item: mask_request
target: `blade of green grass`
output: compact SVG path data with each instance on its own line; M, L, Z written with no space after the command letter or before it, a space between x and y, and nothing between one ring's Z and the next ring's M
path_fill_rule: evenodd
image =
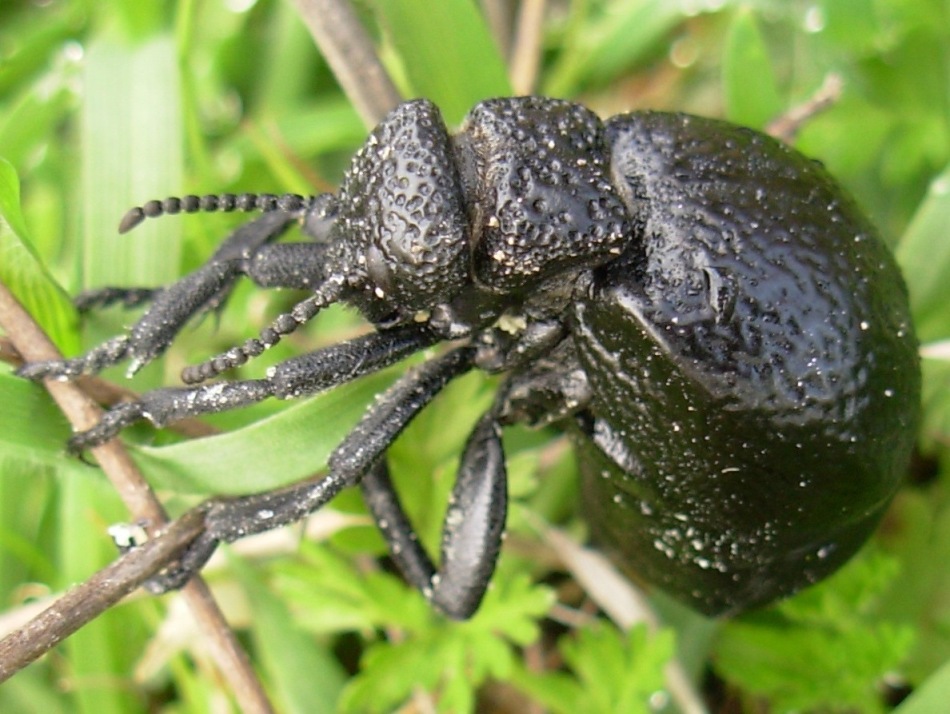
M745 8L735 14L728 33L723 58L723 82L727 117L732 121L745 126L761 128L781 112L783 105L770 56L752 8Z
M315 639L304 632L299 626L285 603L262 584L258 573L238 558L232 557L228 561L241 582L254 614L251 625L251 633L263 666L269 676L273 689L283 705L280 710L291 714L331 714L337 710L336 703L347 677L340 663Z
M448 124L456 125L478 101L492 97L509 95L511 90L504 63L481 15L471 0L446 0L428 3L393 0L380 0L376 3L380 21L403 63L416 95L429 98L439 105Z
M176 52L172 36L160 33L132 48L123 40L103 36L89 44L84 75L86 94L82 109L82 194L84 247L83 286L112 285L145 286L169 282L179 276L181 248L177 221L151 221L127 237L117 234L118 221L129 207L182 190L182 124Z
M622 2L607 3L602 16L596 20L578 24L583 26L583 31L571 34L556 61L542 80L543 94L558 97L571 97L586 87L607 85L619 75L661 48L672 29L685 18L681 3L668 0L629 0Z
M324 468L329 454L355 424L368 404L393 378L394 372L365 377L353 384L343 386L316 397L304 400L245 428L211 437L162 447L144 447L135 450L136 459L154 485L187 492L233 494L272 488L300 479Z
M947 662L920 686L910 697L894 710L893 714L931 714L945 710L947 704L950 700L950 662Z
M69 671L75 710L78 714L125 714L136 709L139 705L132 691L123 681L128 675L129 661L138 648L130 610L122 608L108 611L72 635L63 645L69 660ZM123 510L117 506L117 498L101 480L90 478L72 478L62 480L59 519L59 560L61 587L84 580L112 559L115 554L105 530L111 520L120 518Z
M946 228L950 223L950 165L931 184L927 194L896 250L896 256L908 280L912 308L919 338L924 342L945 337L950 333L950 317L946 308L950 301L950 241L945 240Z
M40 262L31 245L20 208L19 182L12 166L0 157L0 279L13 293L62 350L75 350L76 342L72 337L76 314L68 299Z

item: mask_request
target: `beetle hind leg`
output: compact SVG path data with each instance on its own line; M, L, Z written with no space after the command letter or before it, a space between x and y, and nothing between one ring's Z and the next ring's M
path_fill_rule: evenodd
M501 441L500 424L490 411L480 419L470 436L463 454L448 510L443 525L440 564L437 569L420 543L392 485L385 463L381 461L367 473L361 484L365 500L390 549L391 556L408 582L421 591L430 602L446 615L454 619L466 619L472 616L480 604L492 575L501 546L507 511L507 475Z

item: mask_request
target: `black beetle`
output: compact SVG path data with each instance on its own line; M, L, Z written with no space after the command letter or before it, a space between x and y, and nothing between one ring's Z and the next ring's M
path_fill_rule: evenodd
M504 527L507 495L501 426L517 422L562 425L576 444L584 479L582 490L595 537L637 574L708 615L731 613L772 601L826 576L847 560L871 533L902 477L915 438L920 384L917 350L902 276L872 226L820 165L761 133L717 121L679 114L631 113L602 122L589 110L567 101L529 97L485 101L475 107L458 133L450 137L435 105L421 99L400 105L376 128L354 159L337 196L222 195L153 201L128 213L120 229L127 230L146 217L178 211L260 209L266 214L234 231L207 264L170 287L153 291L99 290L80 297L83 308L116 301L153 303L131 331L76 359L23 366L27 378L71 377L131 358L132 371L160 354L192 315L221 306L240 274L262 286L306 289L313 293L254 339L182 374L187 383L204 381L260 353L333 301L353 304L377 329L368 335L279 363L262 379L155 390L111 410L98 425L70 441L76 451L109 439L125 426L144 417L159 426L183 417L230 409L269 397L294 398L337 386L441 341L458 341L452 349L408 372L378 400L332 455L327 477L260 494L205 502L207 528L174 569L152 584L157 591L180 585L203 564L217 544L292 521L320 507L345 487L359 484L401 570L443 613L463 619L476 611L493 570ZM446 520L438 569L420 547L388 479L384 453L398 433L451 379L473 367L507 375L490 410L480 419L466 446ZM272 242L295 221L311 241L285 244Z

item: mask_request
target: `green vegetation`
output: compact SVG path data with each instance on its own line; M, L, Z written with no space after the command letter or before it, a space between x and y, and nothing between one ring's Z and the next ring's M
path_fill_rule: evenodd
M453 623L433 613L418 594L377 564L385 550L354 492L340 496L333 507L356 518L329 519L324 539L267 559L231 553L209 576L280 712L389 711L426 698L440 711L523 711L528 699L556 712L633 712L672 709L663 668L674 652L721 711L845 711L920 714L943 711L950 694L950 352L942 356L925 358L921 458L873 542L838 576L782 604L726 622L711 623L655 597L663 625L624 630L596 613L581 588L553 562L538 524L554 524L584 542L570 452L555 434L513 429L506 437L514 497L507 545L486 603L471 622ZM240 216L166 217L119 237L115 226L127 207L171 194L253 190L308 193L332 189L366 132L288 1L192 2L62 0L0 4L0 274L64 351L71 354L123 329L131 317L114 309L81 322L65 296L88 286L164 284L200 264ZM579 99L603 115L641 107L684 110L760 127L813 97L831 73L841 78L843 93L833 106L806 121L793 143L828 166L879 225L905 271L921 341L926 347L950 337L950 8L945 0L580 0L549 3L535 92ZM70 428L41 390L19 380L0 362L0 613L83 580L116 556L104 529L128 516L98 471L62 453ZM218 712L231 697L168 598L142 598L114 609L0 687L0 712ZM271 402L211 420L229 434L192 442L141 426L127 432L133 454L175 514L206 494L263 489L319 471L329 451L394 371L300 405ZM363 0L357 6L405 96L430 96L454 123L481 97L511 93L498 51L472 0L436 3ZM473 374L455 384L403 434L390 456L394 476L425 541L434 551L454 469L467 432L491 396L492 380ZM139 391L176 380L181 367L243 340L299 296L264 293L241 284L222 315L187 329L168 356L126 384ZM335 308L239 372L256 376L273 362L353 333L355 316ZM896 705L906 686L916 691Z

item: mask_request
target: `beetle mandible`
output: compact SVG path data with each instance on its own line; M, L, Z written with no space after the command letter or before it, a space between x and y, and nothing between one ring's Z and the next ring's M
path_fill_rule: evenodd
M338 193L307 197L246 194L165 199L129 211L119 229L126 231L148 216L204 210L263 210L265 214L235 230L204 266L167 288L152 291L103 289L79 296L80 306L151 301L150 307L130 331L77 358L23 366L22 376L70 378L128 359L132 372L164 352L189 317L222 304L240 275L260 286L305 289L310 295L248 342L182 372L187 386L154 390L109 411L99 424L69 442L74 452L101 443L140 418L159 426L180 418L231 409L270 397L295 398L338 386L444 340L457 345L406 373L378 399L333 453L325 477L246 497L211 499L202 505L207 527L174 568L151 584L156 592L181 585L204 564L217 544L287 523L318 509L345 487L359 485L401 571L435 606L451 617L468 618L477 608L493 571L504 528L507 499L501 428L511 423L558 424L570 434L580 459L584 500L595 538L639 576L708 615L735 613L785 596L832 573L858 549L878 522L908 463L917 423L920 382L917 348L902 277L875 230L822 166L763 134L719 121L671 113L630 113L601 122L589 109L566 101L527 97L486 100L472 109L459 132L450 136L436 106L422 99L402 104L383 120L355 156ZM445 522L438 566L419 544L388 478L385 451L404 427L451 379L473 368L507 375L466 444ZM281 362L260 379L198 384L254 357L335 301L355 306L376 329L367 335ZM309 241L274 242L295 222Z

